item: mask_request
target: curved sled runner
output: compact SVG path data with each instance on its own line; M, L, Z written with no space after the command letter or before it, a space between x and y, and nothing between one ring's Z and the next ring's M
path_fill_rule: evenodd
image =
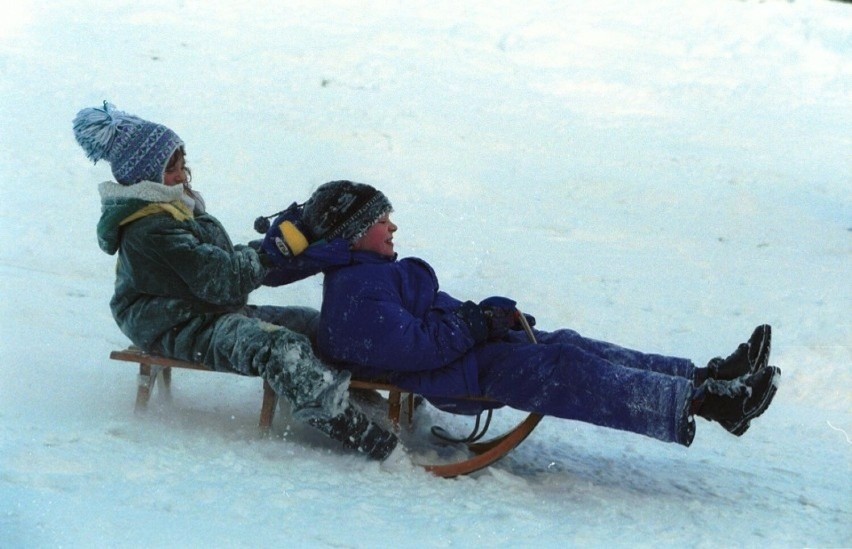
M526 418L512 429L504 434L484 442L474 442L466 443L467 448L474 456L454 463L429 465L425 464L419 464L428 471L438 476L449 478L469 474L484 468L496 462L525 440L543 418L542 414L530 413ZM402 404L402 400L406 400L408 404L408 418L412 418L414 405L414 395L400 388L390 384L363 380L351 380L350 389L363 390L383 391L388 393L388 416L395 426L399 427ZM471 400L488 400L480 398L472 398Z
M469 444L468 448L476 455L472 458L454 463L441 465L422 465L426 470L438 476L449 478L474 472L486 467L500 459L526 439L543 417L540 413L530 413L527 418L506 434L486 442Z

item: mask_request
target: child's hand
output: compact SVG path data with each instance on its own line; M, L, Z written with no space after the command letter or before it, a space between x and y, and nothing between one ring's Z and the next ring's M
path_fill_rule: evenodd
M519 330L523 329L520 320L521 312L516 308L517 303L513 300L502 296L492 296L480 302L479 306L485 317L489 333L488 339L502 339L507 335L509 330ZM524 316L531 327L534 326L536 322L533 316L525 314Z
M263 244L264 249L273 256L277 254L284 258L289 258L301 254L308 246L308 240L297 226L292 221L283 221L282 223L272 226L267 232Z
M505 297L497 296L492 296L480 302L479 306L482 311L485 318L488 329L488 339L494 340L504 338L508 333L510 329L520 329L520 324L519 320L520 312L517 310L515 301Z

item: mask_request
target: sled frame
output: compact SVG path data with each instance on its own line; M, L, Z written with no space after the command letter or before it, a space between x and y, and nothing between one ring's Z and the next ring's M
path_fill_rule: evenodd
M474 456L449 464L420 464L424 469L439 477L450 478L469 474L485 468L499 460L525 440L543 418L542 414L530 413L525 419L503 435L483 442L466 443L467 448ZM126 349L110 352L110 359L139 364L137 392L134 410L138 415L146 410L155 385L159 385L161 394L167 399L171 399L171 369L175 368L209 372L217 372L202 364L169 358L147 353L136 347L131 346ZM406 401L409 427L412 421L415 405L416 395L395 385L378 381L353 379L350 383L350 389L357 390L387 392L388 416L396 431L400 430L400 420L402 413L402 401ZM263 393L258 424L261 435L266 437L270 432L277 405L278 397L267 381L263 380ZM535 342L534 334L522 314L521 323L531 341ZM463 400L494 401L486 398L458 397Z
M110 352L110 360L138 363L139 369L136 398L134 410L137 414L144 413L154 389L155 385L159 386L162 396L169 400L171 399L171 369L175 368L211 372L215 371L200 363L178 360L147 353L136 347L131 346L126 349ZM277 402L277 395L266 380L263 380L263 394L258 425L262 435L268 434L271 428Z

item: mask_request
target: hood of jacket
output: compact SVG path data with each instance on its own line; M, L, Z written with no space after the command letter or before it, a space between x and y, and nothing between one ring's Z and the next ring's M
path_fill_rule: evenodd
M167 186L160 183L145 181L133 185L127 186L111 181L105 181L98 186L101 199L101 216L97 226L98 243L102 250L111 255L117 252L120 242L121 227L127 223L150 214L163 212L168 213L179 220L189 219L193 218L193 212L183 201L183 186Z

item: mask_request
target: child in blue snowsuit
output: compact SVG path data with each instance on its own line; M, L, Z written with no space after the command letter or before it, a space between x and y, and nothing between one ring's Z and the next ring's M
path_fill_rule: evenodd
M748 343L742 343L730 357L712 359L707 367L698 368L688 359L640 352L584 337L572 330L534 331L537 343L533 345L523 332L514 300L495 296L478 304L458 299L441 290L434 270L419 258L397 259L392 239L397 228L390 219L391 203L372 186L346 181L336 181L320 186L306 202L297 225L309 246L306 250L314 261L325 250L324 289L317 343L322 357L352 372L356 378L384 380L423 396L442 410L473 414L470 401L459 401L450 397L484 397L517 409L628 431L688 446L695 436L694 414L718 422L737 437L747 430L752 419L765 412L774 395L781 371L768 364L771 331L768 325L758 326ZM276 248L292 261L295 255L280 227L271 227L264 244L274 256Z
M315 334L317 311L308 308L247 305L248 296L272 270L266 255L249 246L234 245L218 220L207 212L202 196L190 187L183 141L170 129L118 110L106 102L103 108L81 109L74 121L74 136L92 161L108 160L116 180L100 184L102 214L97 227L98 241L104 252L117 256L115 292L110 304L114 318L124 334L141 349L177 359L200 362L216 370L263 377L279 396L290 402L294 415L344 445L376 459L385 459L397 444L396 436L370 420L347 400L348 374L327 368L314 354L310 340Z

